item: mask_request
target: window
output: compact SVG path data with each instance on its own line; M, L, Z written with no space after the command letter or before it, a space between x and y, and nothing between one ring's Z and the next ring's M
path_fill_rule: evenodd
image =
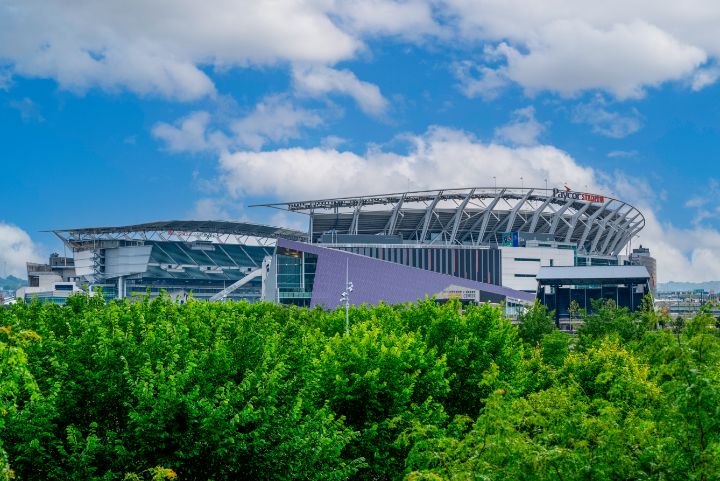
M515 261L522 261L535 262L539 262L542 261L538 258L514 258Z
M534 278L537 276L534 274L514 274L514 277L523 278Z

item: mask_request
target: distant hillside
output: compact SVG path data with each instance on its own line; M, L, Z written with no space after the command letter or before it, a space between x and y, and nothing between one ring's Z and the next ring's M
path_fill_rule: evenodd
M659 283L657 287L658 292L688 291L699 289L702 289L706 291L712 290L716 292L720 292L720 281L698 282L699 283L687 282L676 282L673 281L665 283Z
M7 276L9 277L4 278L0 277L0 289L9 291L13 291L19 288L27 285L27 281L23 279L18 278L12 275Z

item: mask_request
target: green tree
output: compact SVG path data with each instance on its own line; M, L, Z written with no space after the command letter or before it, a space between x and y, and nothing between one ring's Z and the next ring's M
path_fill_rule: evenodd
M0 432L4 431L8 419L12 420L26 403L37 402L40 395L38 387L34 377L28 368L28 361L24 348L41 339L34 331L24 330L14 333L11 326L5 324L0 316ZM7 453L4 449L2 436L0 436L0 480L5 481L15 478L15 473L9 462Z
M660 390L648 377L648 370L634 355L615 342L606 341L584 353L570 354L549 388L517 398L510 389L496 389L490 396L481 414L469 432L461 434L459 439L448 438L435 442L427 451L414 453L412 466L415 470L407 479L432 479L432 474L441 479L487 479L491 480L520 479L528 480L641 479L650 477L660 460L653 441L658 438L653 416L659 400Z
M446 378L447 367L444 357L427 348L420 336L414 333L397 334L385 331L369 322L354 323L349 336L337 334L330 339L317 361L317 389L310 397L327 399L327 405L360 435L347 446L346 456L365 459L368 467L360 472L363 479L393 479L403 472L408 446L399 441L399 435L413 419L425 424L443 423L446 417L441 405L435 400L445 398L450 387Z
M582 349L587 348L595 342L609 335L617 335L625 343L634 343L638 341L649 331L654 328L658 318L655 314L651 298L647 295L640 310L632 313L626 308L619 308L613 300L609 299L593 300L591 312L585 315L584 322L579 331L579 345Z
M703 480L720 479L720 407L720 340L715 324L716 320L711 316L707 308L703 308L695 317L688 322L685 329L675 333L664 331L653 333L644 344L644 352L653 368L654 374L665 396L664 407L656 413L662 432L662 453L666 462L664 466L668 479L680 479Z
M543 336L551 333L556 330L555 322L553 319L552 313L548 313L547 308L536 299L533 305L520 314L518 321L519 321L518 330L520 338L531 347L535 347L541 343Z

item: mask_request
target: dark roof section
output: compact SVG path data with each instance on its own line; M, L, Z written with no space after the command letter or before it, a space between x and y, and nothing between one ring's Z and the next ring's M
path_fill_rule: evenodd
M64 239L87 239L95 237L135 234L146 234L156 232L164 232L170 234L182 233L243 236L249 236L270 239L284 238L296 240L307 240L307 234L297 230L244 222L220 221L171 220L122 226L106 227L95 227L53 230L49 231Z
M609 283L642 282L647 282L650 276L647 270L644 266L570 266L568 267L541 267L536 278L539 284L543 285L564 284L569 285Z

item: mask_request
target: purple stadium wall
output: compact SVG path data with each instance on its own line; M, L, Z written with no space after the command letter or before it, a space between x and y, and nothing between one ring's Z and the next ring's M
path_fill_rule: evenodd
M319 255L311 302L311 306L321 305L329 309L335 309L339 304L341 295L345 287L346 273L346 262L349 270L349 277L354 286L351 296L351 304L377 304L381 301L390 304L413 302L426 296L438 294L451 285L459 286L480 291L482 300L484 294L488 295L514 298L529 302L534 301L534 294L438 273L316 245L282 239L278 239L276 246Z

